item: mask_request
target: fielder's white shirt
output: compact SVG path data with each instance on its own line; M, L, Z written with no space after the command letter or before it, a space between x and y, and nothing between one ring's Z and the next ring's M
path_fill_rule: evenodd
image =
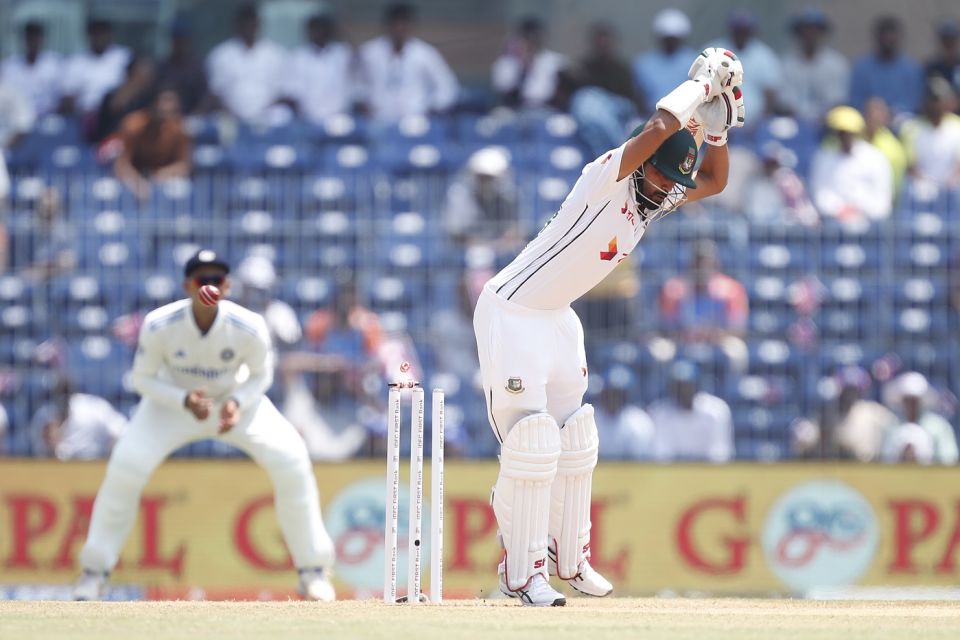
M260 39L251 48L238 38L232 38L214 47L207 59L207 70L211 91L218 96L229 111L244 121L253 122L266 117L269 107L282 97L290 70L286 52L282 47L266 39Z
M443 111L453 106L458 96L459 86L456 77L437 49L431 45L417 38L408 39L400 52L396 52L389 38L383 36L364 43L360 52L365 80L366 98L373 116L381 121L396 121L406 116L427 114L430 110Z
M525 307L542 310L552 310L565 308L597 285L633 250L648 225L637 206L631 175L617 181L625 144L585 165L580 177L554 217L508 266L491 279L488 285L500 296Z
M15 55L4 60L0 76L14 87L30 101L35 112L39 116L54 112L58 105L62 93L63 75L63 61L58 54L51 52L41 52L33 64L29 64L23 55Z
M126 68L131 56L130 52L127 48L114 45L110 47L99 56L89 51L74 55L65 67L63 75L63 94L70 96L74 96L81 111L86 112L96 111L106 93L121 84L126 74Z
M320 123L331 116L349 112L352 104L354 92L353 71L353 52L349 46L341 42L333 42L321 48L310 43L298 49L292 54L290 67L286 75L287 85L286 94L296 102L303 117L314 123Z
M166 305L147 314L141 330L139 344L132 372L133 387L142 397L169 407L183 407L187 395L190 391L202 388L218 403L233 397L242 408L254 404L271 387L273 375L273 356L268 328L262 316L229 301L220 301L215 320L207 333L203 335L197 325L191 307L191 300L185 299Z

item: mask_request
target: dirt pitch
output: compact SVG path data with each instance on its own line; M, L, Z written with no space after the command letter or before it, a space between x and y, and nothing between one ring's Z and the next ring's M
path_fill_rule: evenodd
M531 640L540 639L600 640L606 638L625 638L687 640L745 640L898 639L915 640L960 638L960 603L930 602L821 602L790 600L622 599L571 601L566 608L542 609L523 608L507 601L451 601L440 606L385 606L379 603L346 601L329 604L294 602L137 602L115 603L0 602L0 640L60 639L139 640L223 638L305 640L342 638L398 640Z

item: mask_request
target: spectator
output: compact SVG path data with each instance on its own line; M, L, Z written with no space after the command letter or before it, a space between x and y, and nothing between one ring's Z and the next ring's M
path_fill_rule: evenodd
M883 460L892 463L912 463L924 465L935 463L934 456L933 441L929 434L919 425L912 423L904 423L893 428L887 439Z
M302 335L301 325L296 313L290 305L274 296L273 292L277 279L276 271L272 262L262 255L248 255L237 268L237 280L240 285L238 303L247 308L264 316L275 347L281 350L288 348L300 342Z
M16 146L33 127L35 120L35 114L27 98L23 95L2 76L0 76L0 155Z
M918 462L952 465L956 464L960 458L955 434L949 422L932 409L937 399L937 394L923 375L916 372L906 372L887 384L884 395L887 406L897 412L903 421L888 437L884 445L883 458L889 462L901 460L905 443L913 443ZM922 433L920 436L914 434L918 427ZM929 457L922 454L929 448ZM924 443L924 434L930 443Z
M100 397L76 392L69 381L61 378L52 391L50 402L41 407L33 417L31 431L34 441L34 450L38 455L55 457L60 460L90 460L108 457L117 439L126 427L127 418L115 410L109 402Z
M151 181L186 176L190 173L192 158L191 143L182 121L178 94L172 89L163 89L157 93L151 108L136 111L125 117L121 124L120 131L122 149L114 167L117 177L141 199L148 197L151 192Z
M457 284L456 297L452 304L445 304L431 310L429 319L430 343L434 357L434 364L437 371L456 374L463 384L471 385L477 374L476 360L477 348L473 322L474 308L485 281L493 275L488 268L465 270Z
M361 368L372 368L377 351L384 339L383 331L378 315L360 303L358 291L352 277L344 275L339 286L331 309L321 309L314 312L307 319L304 332L307 339L316 351L341 358L344 364L344 374L355 379L359 374ZM357 366L346 367L350 363Z
M759 175L754 175L746 184L744 211L749 220L755 223L778 223L797 224L809 227L817 226L819 220L819 216L809 197L804 182L792 167L796 162L796 157L792 152L776 142L769 142L760 150L762 163Z
M191 25L184 19L179 17L173 24L170 34L170 54L157 68L157 85L174 89L179 97L183 113L189 115L204 111L209 105L209 97L206 72L202 62L193 52L193 42Z
M641 108L644 113L653 114L657 100L666 95L685 79L696 52L685 44L691 28L690 22L686 14L677 9L668 8L660 11L654 17L652 27L657 43L657 48L637 56L633 64L633 72L636 91Z
M49 187L40 194L35 205L36 225L30 237L29 262L20 275L31 282L43 282L63 273L71 272L76 265L77 257L75 238L68 224L63 218L62 205L60 193L55 187Z
M821 431L826 431L826 441L829 447L838 457L866 462L876 461L880 459L882 445L888 434L897 422L895 415L884 406L863 396L871 387L870 375L860 367L849 366L841 369L835 379L839 392L835 403L825 409Z
M748 314L748 302L745 289L742 284L720 271L716 254L716 247L711 240L700 240L693 247L693 258L689 275L672 277L664 283L660 295L660 323L668 333L678 334L687 340L702 341L719 344L729 337L742 336L746 330Z
M123 119L130 113L149 107L153 99L153 86L155 75L155 66L150 58L138 55L132 58L128 64L124 81L105 95L98 109L95 128L93 134L93 142L102 143L117 132Z
M820 123L828 109L847 102L850 80L850 64L843 55L825 44L825 40L831 29L827 16L822 10L810 8L803 11L793 19L791 26L796 45L783 57L783 68L789 70L790 80L781 87L781 106L791 111L798 117L812 123Z
M499 252L508 252L517 248L524 238L519 222L517 191L508 153L502 147L486 147L473 153L468 160L465 168L449 185L441 224L451 241L463 247L480 244L488 246Z
M906 54L901 53L902 35L902 25L898 18L889 15L879 17L874 23L873 31L874 39L874 52L860 58L855 64L852 71L850 95L851 105L862 110L870 97L881 97L890 106L896 117L902 115L916 112L920 104L922 92L923 72L919 64Z
M929 61L926 67L927 76L941 76L952 84L955 92L960 92L960 23L951 18L940 23L937 28L937 32L940 48L936 55Z
M246 123L261 125L272 125L282 121L286 112L278 103L282 102L285 80L289 72L287 56L283 48L264 38L259 38L260 23L256 8L253 4L244 4L238 10L235 17L236 35L215 47L207 57L207 73L211 92L217 102L229 112Z
M864 111L864 115L866 131L865 138L880 151L889 161L892 171L895 192L900 190L907 168L907 156L905 148L900 140L890 129L892 118L889 108L881 97L868 98Z
M65 66L63 81L63 96L61 100L61 110L69 113L78 112L82 115L88 115L96 112L106 94L122 82L131 54L129 49L113 44L113 28L109 21L102 19L94 19L87 24L87 31L89 50L74 55Z
M10 431L9 426L9 420L7 412L3 404L0 404L0 458L5 456L10 448L8 445L8 440Z
M599 456L606 460L630 460L635 461L650 460L653 456L654 424L646 412L628 400L628 391L636 385L635 375L624 366L619 365L611 368L605 375L595 409L595 420L599 435Z
M368 108L373 117L384 123L395 122L406 116L445 112L455 105L459 89L456 77L436 48L420 39L410 36L415 16L413 6L406 4L393 4L388 6L384 14L385 34L364 44L360 52L365 84L363 88Z
M64 80L63 73L63 62L60 56L53 52L43 50L45 31L42 23L30 21L23 26L23 54L11 56L4 60L0 76L18 90L27 99L37 116L44 116L57 110L61 96L61 86Z
M506 52L495 61L492 70L492 83L503 104L513 107L528 107L535 108L551 105L557 92L560 73L569 65L565 56L544 47L545 28L542 22L534 17L525 17L519 24L514 35L507 44Z
M960 116L953 113L957 105L956 95L951 84L942 77L933 76L928 79L922 114L904 123L901 132L909 163L909 173L915 178L940 187L952 188L960 185Z
M756 109L753 114L760 113L764 115L776 113L780 106L778 103L779 93L783 84L781 64L774 50L756 37L758 24L755 15L747 10L735 10L728 20L729 38L717 41L711 45L731 50L740 58L745 69L749 69L749 73L744 73L743 92L747 113L747 121L757 123L761 119L751 114L751 109Z
M585 85L597 87L611 93L633 101L636 97L632 73L628 64L619 54L617 48L617 33L614 27L607 23L597 22L590 28L588 54L580 61L580 69Z
M886 219L891 214L893 195L893 174L890 163L878 149L862 138L866 126L863 116L855 109L848 106L834 107L826 116L826 127L832 135L817 151L812 162L810 185L814 201L821 215L845 222Z
M683 361L673 363L670 372L671 383L668 397L654 403L649 410L654 427L654 455L657 460L663 462L682 460L721 463L730 461L734 454L733 429L730 408L722 399L697 389L697 367L691 363Z
M307 43L294 52L288 77L289 83L286 93L291 98L300 114L310 122L321 123L330 116L351 112L354 96L353 74L354 55L350 46L336 39L336 24L332 16L327 14L317 14L307 21Z

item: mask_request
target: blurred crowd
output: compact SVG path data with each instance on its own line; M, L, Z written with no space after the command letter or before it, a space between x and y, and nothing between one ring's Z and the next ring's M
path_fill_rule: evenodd
M726 35L708 43L691 42L691 19L678 9L664 9L651 18L656 45L629 61L620 51L616 25L599 22L586 29L587 53L577 61L548 48L547 24L533 16L517 22L491 70L489 88L466 92L437 48L418 37L415 7L396 3L383 12L383 34L356 46L343 40L336 16L324 11L304 21L305 44L291 51L261 36L257 7L244 4L234 15L235 34L202 57L193 48L193 29L185 18L173 22L168 57L157 61L115 43L110 21L96 18L87 25L88 49L65 58L47 50L42 22L23 25L21 53L4 60L0 69L0 146L10 158L38 121L54 113L76 121L98 158L142 202L159 185L192 175L194 119L214 119L223 132L235 125L269 130L298 121L320 126L343 114L368 119L374 132L418 117L463 112L565 113L572 117L587 160L621 143L633 125L651 113L657 100L682 81L701 44L735 50L745 67L746 131L732 139L730 187L716 202L751 223L814 229L826 224L867 225L889 219L905 190L945 192L960 188L960 23L947 19L932 26L930 58L920 61L904 52L904 26L892 15L872 20L873 49L851 61L831 46L832 27L825 13L810 7L791 18L792 47L780 53L764 42L755 15L739 9L729 16ZM387 331L345 273L329 305L302 317L277 295L278 276L272 260L253 254L237 267L239 302L266 314L279 350L278 381L284 411L301 430L318 460L376 453L382 418L381 381L398 361L417 358L409 336ZM797 417L790 427L790 456L954 465L958 456L949 392L939 393L923 374L906 369L885 375L845 365L823 384L833 385L819 414ZM472 151L446 184L439 226L447 242L465 255L468 267L456 284L455 303L429 319L429 340L437 346L435 368L471 382L476 374L471 311L483 281L535 231L521 216L514 157L499 145ZM734 416L725 399L701 388L697 362L673 359L662 397L642 408L634 402L635 370L613 364L592 378L590 397L596 404L602 456L613 459L729 461L736 455ZM691 242L688 267L657 286L656 333L674 345L709 344L736 370L745 367L752 291L722 269L717 247L709 241ZM76 390L68 375L51 386L51 400L31 417L29 451L64 459L102 457L123 428L124 418L106 401ZM36 283L73 270L77 263L59 192L51 187L38 197L35 214L40 235L29 264L17 274ZM633 322L632 302L641 287L630 259L581 305L584 322L602 332ZM804 344L804 304L815 306L816 291L797 284L795 300L798 322L788 328L791 344ZM137 314L115 320L114 334L136 340ZM7 266L10 247L0 223L0 273ZM11 180L0 165L0 198L6 199ZM470 453L473 442L451 438L454 452ZM6 422L0 405L0 435Z

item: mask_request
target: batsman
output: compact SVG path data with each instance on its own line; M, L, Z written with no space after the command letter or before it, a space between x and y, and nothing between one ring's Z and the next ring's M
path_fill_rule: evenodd
M475 310L474 325L489 421L500 446L500 471L491 497L504 555L498 568L500 591L530 606L564 606L566 598L549 584L549 576L555 576L583 595L602 597L612 593L612 584L590 566L590 514L592 475L598 458L598 435L592 405L582 403L588 380L582 325L570 305L604 279L633 250L649 224L680 206L721 192L726 186L729 166L726 142L729 129L744 126L744 106L740 89L743 71L739 58L725 49L709 48L700 53L689 70L688 79L658 101L655 114L623 144L589 163L554 217L508 266L486 283ZM709 144L701 161L699 146L702 140Z

